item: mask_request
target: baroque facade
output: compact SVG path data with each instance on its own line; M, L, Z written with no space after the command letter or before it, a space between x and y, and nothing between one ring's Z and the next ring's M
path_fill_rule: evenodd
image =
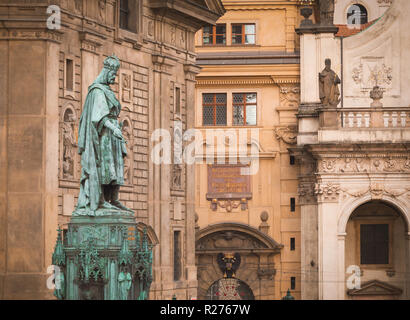
M281 299L289 288L293 296L300 300L301 285L300 270L301 253L300 238L300 211L297 199L298 167L287 149L296 145L297 129L296 115L300 99L299 44L295 29L300 22L298 1L247 2L238 1L222 1L227 13L217 21L216 26L207 26L198 31L195 42L198 55L198 64L203 68L197 76L196 90L195 127L202 132L199 142L202 151L197 155L195 201L197 218L196 255L198 270L198 299ZM247 165L243 155L229 151L244 149L248 156L253 148L257 154ZM241 170L257 164L257 172L249 176L242 175ZM235 277L225 271L235 258ZM240 144L241 134L245 135L245 144ZM211 137L212 131L217 137Z
M410 184L409 155L409 95L405 89L408 84L409 69L406 63L408 56L407 18L410 8L407 1L395 0L383 16L369 24L364 20L365 28L360 27L360 33L355 32L340 34L340 30L332 25L320 26L304 23L297 31L301 38L301 102L298 113L298 128L297 147L291 149L302 167L299 178L299 197L301 208L302 268L302 299L409 299L409 188ZM324 68L326 58L332 60L332 67L341 78L341 94L338 105L324 105L319 96L319 83L317 74ZM374 1L358 1L364 6L370 3L369 11L374 12L377 7ZM336 5L335 22L342 15ZM354 2L336 1L337 5L350 5ZM391 1L378 1L379 5L389 6Z
M173 132L176 119L183 131L194 125L194 79L199 70L195 63L194 34L202 25L214 23L225 11L219 1L199 2L195 4L188 1L91 0L59 1L34 0L4 1L0 4L0 68L3 72L0 81L3 92L0 103L0 222L0 299L33 299L52 298L53 290L47 289L46 284L50 274L51 256L59 225L65 229L76 204L79 190L80 166L77 144L79 119L88 87L94 80L102 66L103 59L114 53L120 59L121 67L113 88L122 106L121 118L123 134L127 141L128 154L124 161L125 184L121 189L120 200L135 212L136 219L151 226L150 241L156 245L153 260L153 280L150 299L169 299L174 295L180 299L196 298L197 292L196 270L194 251L194 192L194 169L182 164L174 171L169 164L156 165L149 159L153 144L150 138L154 129L165 128ZM61 15L61 26L47 28L47 21L56 9ZM50 9L51 4L59 6Z

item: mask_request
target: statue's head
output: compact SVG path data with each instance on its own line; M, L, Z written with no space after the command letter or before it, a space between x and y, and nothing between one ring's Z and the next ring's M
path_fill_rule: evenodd
M118 58L113 54L105 59L103 64L104 66L104 70L106 74L106 80L108 84L113 84L117 75L118 70L120 67L120 62Z
M331 70L331 59L326 59L325 62L326 70L329 71Z

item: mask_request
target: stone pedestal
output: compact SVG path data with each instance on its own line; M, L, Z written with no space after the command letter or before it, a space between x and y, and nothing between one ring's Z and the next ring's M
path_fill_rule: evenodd
M134 217L130 216L127 212L118 211L113 215L92 217L88 216L73 216L68 226L67 232L63 237L60 229L53 257L53 265L55 265L55 294L59 299L76 300L147 300L152 279L152 251L153 245L149 239L147 226L136 222Z

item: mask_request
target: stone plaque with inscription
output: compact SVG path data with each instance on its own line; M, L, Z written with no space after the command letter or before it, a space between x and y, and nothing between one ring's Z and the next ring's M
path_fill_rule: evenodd
M240 204L243 211L247 208L247 200L252 198L250 178L250 175L243 175L241 170L249 167L245 165L208 165L208 192L206 196L207 200L212 200L211 207L215 211L218 205L223 208L226 208L229 213L232 208L237 208ZM234 201L232 200L238 200L238 204ZM220 202L219 200L225 200L224 202Z

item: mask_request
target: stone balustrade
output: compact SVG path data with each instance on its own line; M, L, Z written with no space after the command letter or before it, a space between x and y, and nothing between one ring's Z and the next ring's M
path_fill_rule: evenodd
M342 109L330 109L332 110L323 109L319 111L320 115L320 127L323 129L355 129L378 128L401 129L410 127L410 108L344 108Z

